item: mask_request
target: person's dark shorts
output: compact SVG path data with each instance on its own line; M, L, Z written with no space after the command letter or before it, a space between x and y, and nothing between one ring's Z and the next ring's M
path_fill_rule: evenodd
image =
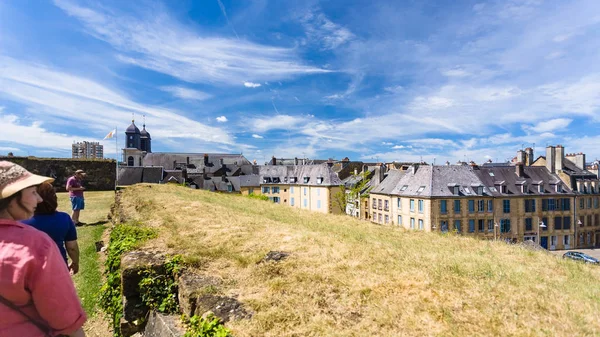
M72 206L72 210L83 210L85 206L84 198L75 196L76 197L70 197L71 202Z

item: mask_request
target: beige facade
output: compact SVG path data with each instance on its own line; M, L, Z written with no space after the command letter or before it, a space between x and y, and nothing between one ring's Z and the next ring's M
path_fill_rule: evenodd
M310 185L268 184L261 184L260 189L260 193L270 198L274 203L286 205L292 207L323 213L331 213L336 214L342 212L333 203L333 196L340 191L340 186L318 186Z

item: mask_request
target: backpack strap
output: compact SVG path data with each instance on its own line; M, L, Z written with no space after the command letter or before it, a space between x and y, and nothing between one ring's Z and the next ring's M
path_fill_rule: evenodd
M22 316L26 317L29 321L29 322L33 324L45 334L45 336L52 337L51 330L51 328L47 326L47 325L36 320L23 311L22 309L11 302L2 296L0 294L0 302L7 306L15 311L19 312Z

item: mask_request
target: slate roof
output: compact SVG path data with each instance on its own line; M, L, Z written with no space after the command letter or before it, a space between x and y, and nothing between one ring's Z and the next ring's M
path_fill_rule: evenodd
M119 167L118 171L119 173L118 181L118 185L122 186L126 186L136 184L142 182L143 167Z
M570 160L565 158L563 162L563 172L570 176L582 176L588 179L593 179L597 178L596 174L593 173L587 170L584 170L576 166L577 165Z
M163 168L161 167L144 167L143 169L142 178L142 182L147 183L160 183L162 179L163 173Z
M144 157L144 166L161 166L169 170L175 169L177 165L178 167L186 166L189 157L189 162L188 173L202 173L202 169L206 166L208 173L216 171L221 168L220 159L223 159L223 163L227 166L237 166L248 165L252 164L241 154L230 154L208 153L208 165L205 165L204 158L205 153L168 153L155 152L149 153Z
M382 194L391 194L396 187L398 183L405 174L405 171L395 170L389 170L382 182L373 188L369 193Z
M562 182L559 177L547 170L547 168L542 166L526 166L522 168L524 173L522 177L518 177L516 173L516 167L502 167L480 168L473 171L478 176L480 180L486 187L486 193L492 196L513 195L549 195L553 194L566 195L573 195L571 188ZM496 187L498 182L503 182L507 189L507 193L503 194ZM555 188L556 184L561 184L563 193L556 192ZM540 193L537 187L539 183L544 184L543 193ZM521 192L521 185L526 184L527 188L526 192ZM494 187L495 191L489 188Z
M244 175L237 177L239 179L239 183L240 187L260 187L260 177L257 173L252 175Z
M386 194L402 196L427 197L442 197L475 196L479 195L488 196L527 195L572 195L572 191L556 175L552 174L544 167L525 166L522 178L517 176L515 166L484 167L465 165L432 166L426 165L413 166L406 171L389 171L388 176L381 184L373 189L370 193ZM505 194L500 190L499 183L504 184L507 189ZM562 192L556 192L555 185L559 183L562 187ZM540 192L536 184L542 184L544 193ZM459 195L454 195L454 189L457 185L459 189ZM528 187L524 194L521 189L522 184ZM392 172L403 172L398 176L394 176ZM477 189L482 186L482 190Z
M342 182L329 166L326 164L310 165L286 166L274 165L259 166L259 177L261 185L267 183L277 184L289 184L323 186L337 186L342 184ZM297 181L293 183L291 177L296 177ZM318 178L324 178L321 183L318 182ZM305 177L308 177L308 182L303 181Z

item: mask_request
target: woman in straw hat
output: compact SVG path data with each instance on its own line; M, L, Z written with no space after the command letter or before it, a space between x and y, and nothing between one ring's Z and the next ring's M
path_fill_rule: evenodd
M66 335L76 337L85 335L82 329L86 316L82 308L66 265L56 245L48 235L29 226L19 223L33 215L37 205L42 201L36 190L36 186L45 182L52 182L53 179L32 174L20 166L6 161L0 161L0 336L49 336Z

